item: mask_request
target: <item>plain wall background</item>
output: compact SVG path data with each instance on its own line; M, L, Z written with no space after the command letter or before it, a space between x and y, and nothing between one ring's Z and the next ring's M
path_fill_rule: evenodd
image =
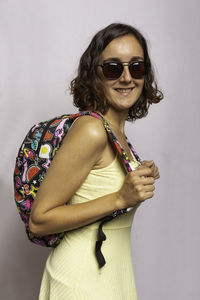
M160 104L152 105L146 118L127 124L127 134L141 157L147 160L153 159L159 168L161 177L157 182L154 198L143 203L136 213L132 230L132 245L133 263L138 295L138 300L198 300L200 296L199 273L200 266L199 215L200 206L199 201L199 130L200 126L199 113L199 86L200 52L199 33L200 23L199 14L200 6L199 1L163 0L139 1L127 0L121 1L113 0L105 1L86 0L82 1L52 0L0 0L0 155L0 193L1 197L0 224L0 239L1 243L0 258L0 300L33 300L37 299L43 269L49 250L30 243L25 236L23 225L18 215L14 201L12 179L16 153L26 133L34 123L62 114L76 111L72 104L72 99L67 89L70 81L75 75L79 59L94 34L103 27L113 22L129 23L139 29L147 39L151 58L154 65L158 82L165 95L164 99Z

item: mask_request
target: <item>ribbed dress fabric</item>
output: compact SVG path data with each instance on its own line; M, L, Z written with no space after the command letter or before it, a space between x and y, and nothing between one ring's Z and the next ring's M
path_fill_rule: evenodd
M107 237L102 246L102 252L106 261L105 267L99 269L95 254L95 246L99 222L94 223L71 231L66 233L64 238L58 246L50 252L47 260L42 279L39 296L39 300L137 300L137 295L131 255L130 234L133 218L136 208L134 208L127 213L117 217L103 226L103 230ZM70 201L71 204L82 203L118 191L122 186L126 173L119 157L117 155L112 163L104 168L91 170L87 177ZM135 160L131 162L135 167L139 165Z

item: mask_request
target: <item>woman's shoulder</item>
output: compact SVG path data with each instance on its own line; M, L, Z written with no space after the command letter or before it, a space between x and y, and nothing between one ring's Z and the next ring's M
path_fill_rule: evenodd
M66 136L65 140L73 140L79 142L80 142L84 140L84 144L85 144L85 140L88 144L88 146L92 144L96 147L104 148L107 144L108 140L108 137L103 124L101 120L91 116L85 115L87 116L82 116L77 118L73 123L70 128Z
M103 124L101 120L91 116L85 115L87 116L82 116L77 118L73 123L69 131L69 132L80 135L84 135L84 137L89 139L90 138L94 139L97 143L100 139L100 142L105 143L107 143L108 138Z

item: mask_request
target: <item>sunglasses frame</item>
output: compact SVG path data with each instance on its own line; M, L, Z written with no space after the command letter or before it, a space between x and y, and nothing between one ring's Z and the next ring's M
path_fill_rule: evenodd
M135 64L137 63L145 65L145 62L143 61L137 61L123 62L112 61L108 62L105 62L102 64L97 65L100 66L102 69L103 74L106 79L111 80L115 80L120 78L124 71L124 66L128 66L129 68L129 72L132 78L135 79L140 79L144 78L145 74L145 68L144 70L144 74L143 76L138 78L139 77L133 77L130 70L130 66ZM105 76L104 71L104 66L110 64L116 64L122 66L121 74L117 77L109 77Z

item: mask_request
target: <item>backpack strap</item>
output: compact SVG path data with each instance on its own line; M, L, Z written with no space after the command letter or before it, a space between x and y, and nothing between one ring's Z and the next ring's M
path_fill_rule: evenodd
M122 160L124 166L127 173L132 171L136 169L132 166L132 165L125 151L118 140L110 127L108 123L103 117L102 115L97 112L90 112L86 111L88 112L81 112L80 115L90 115L99 119L103 122L104 127L110 139L113 143L118 153ZM106 262L101 250L102 243L106 240L106 236L102 229L103 225L118 216L125 213L130 209L126 208L124 209L118 210L100 220L101 221L98 230L98 235L95 248L95 254L98 262L99 268L103 267L104 266ZM140 166L142 163L140 159L135 150L126 136L125 137L130 149Z
M107 121L103 118L103 116L96 112L90 112L90 115L97 117L102 120L104 127L110 139L114 144L115 147L121 158L124 165L126 171L129 172L133 171L135 169L132 165L125 151L118 140L117 139L115 135ZM134 156L139 163L139 164L143 164L142 163L134 148L128 139L127 136L125 136L126 140L131 151Z

